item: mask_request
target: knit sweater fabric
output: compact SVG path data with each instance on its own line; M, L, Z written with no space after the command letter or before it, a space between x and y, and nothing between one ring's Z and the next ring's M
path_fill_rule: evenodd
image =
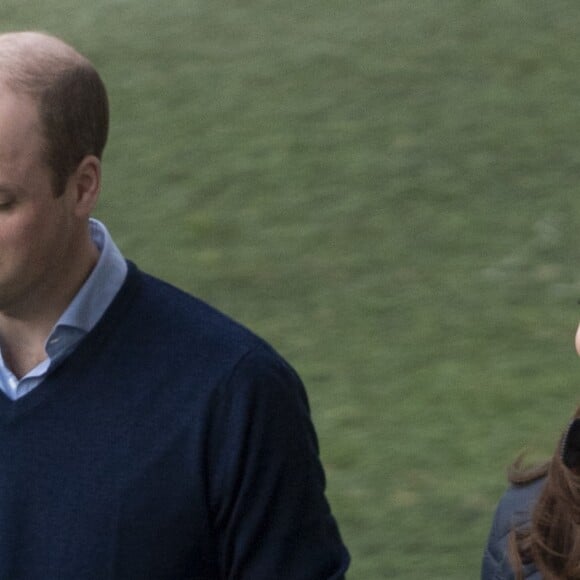
M335 580L342 579L350 561L324 495L325 481L304 389L295 372L270 346L247 330L200 301L130 266L126 281L98 324L61 365L51 372L37 389L16 402L0 395L0 580Z

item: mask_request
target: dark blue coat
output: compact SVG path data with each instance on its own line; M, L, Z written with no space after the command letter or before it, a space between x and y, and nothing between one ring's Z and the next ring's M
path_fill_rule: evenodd
M508 560L507 551L508 536L513 526L524 525L530 521L532 509L544 484L545 479L540 479L528 485L509 488L500 501L496 511L483 559L481 580L513 580L515 577ZM526 580L541 580L542 576L532 563L524 568Z

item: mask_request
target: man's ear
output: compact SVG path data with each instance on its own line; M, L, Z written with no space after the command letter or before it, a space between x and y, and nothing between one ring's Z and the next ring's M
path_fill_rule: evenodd
M89 155L84 157L73 174L69 178L67 186L67 195L70 196L71 202L74 206L74 211L78 218L87 218L92 212L97 202L100 190L101 182L101 164L99 159L93 155Z

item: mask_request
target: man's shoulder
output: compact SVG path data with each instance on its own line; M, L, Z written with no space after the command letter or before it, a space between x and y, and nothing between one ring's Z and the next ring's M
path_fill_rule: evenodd
M133 288L129 292L132 296L126 304L131 321L140 336L140 342L165 342L177 353L181 348L203 357L230 357L237 358L249 351L258 349L270 352L274 356L278 356L269 344L245 326L202 300L167 282L140 270L130 263L126 285Z
M510 486L503 495L498 503L484 556L482 578L484 580L511 578L511 569L507 561L507 554L508 538L512 529L516 527L524 527L530 523L533 509L547 478L543 477L526 484ZM526 572L531 574L525 578L534 578L535 568L530 567ZM501 575L500 571L505 569L505 573Z

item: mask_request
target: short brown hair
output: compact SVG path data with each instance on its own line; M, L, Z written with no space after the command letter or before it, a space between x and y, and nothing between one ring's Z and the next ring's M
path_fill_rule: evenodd
M0 33L0 82L12 91L29 95L37 102L41 127L45 143L45 159L53 174L52 188L55 195L61 195L64 191L67 181L84 157L92 154L101 159L108 135L109 117L108 99L104 83L93 65L73 48L55 37L39 32Z

